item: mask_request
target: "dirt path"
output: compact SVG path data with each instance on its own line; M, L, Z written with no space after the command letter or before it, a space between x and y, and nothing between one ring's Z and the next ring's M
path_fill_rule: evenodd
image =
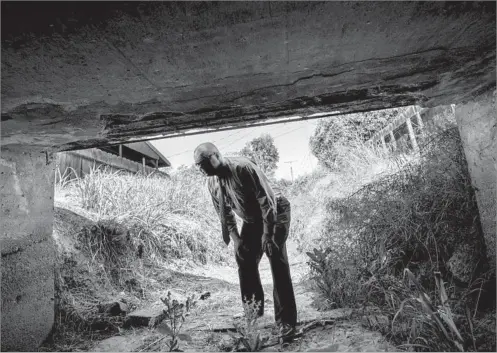
M200 268L184 265L178 271L168 270L159 271L158 280L180 299L192 293L204 293L208 291L212 294L207 300L199 301L197 308L187 319L182 331L192 337L191 341L180 341L180 349L190 352L207 351L230 351L234 348L235 340L229 331L234 331L233 317L242 312L236 268L209 266ZM351 310L342 309L320 312L312 307L313 295L306 283L306 269L305 258L297 253L294 245L289 243L289 254L298 310L298 321L307 323L316 320L328 319L328 325L320 325L310 330L299 339L288 345L282 346L278 344L264 349L263 351L392 351L396 349L386 344L380 334L366 330L357 322L350 318ZM156 329L142 329L122 330L120 335L109 338L99 342L93 347L93 351L167 351L167 338ZM258 321L259 332L263 335L270 335L270 328L273 322L272 278L268 260L264 257L260 265L260 272L265 294L265 316Z

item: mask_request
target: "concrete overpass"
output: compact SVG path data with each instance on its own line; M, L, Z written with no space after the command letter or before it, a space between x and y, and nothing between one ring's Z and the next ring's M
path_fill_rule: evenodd
M2 350L34 350L47 335L53 323L53 268L54 248L51 237L53 214L53 152L123 142L158 134L171 134L208 128L244 126L251 123L297 114L308 115L328 111L346 113L417 104L425 107L456 103L456 115L477 196L490 259L495 263L495 174L496 2L296 2L144 3L2 2L2 122L1 126L2 258Z

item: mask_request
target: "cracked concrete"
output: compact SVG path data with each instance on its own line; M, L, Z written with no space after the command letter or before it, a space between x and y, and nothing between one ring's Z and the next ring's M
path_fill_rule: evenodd
M116 142L157 133L168 134L211 126L237 125L255 119L267 119L293 114L309 114L327 111L351 112L417 103L428 106L451 103L470 98L481 84L495 87L495 4L326 2L306 3L220 3L146 3L102 5L97 14L88 15L98 4L84 9L74 5L48 12L37 24L26 23L27 11L16 4L2 5L7 22L2 35L2 144L29 143L48 148L67 149L77 146L90 147L110 141ZM41 98L53 105L36 107L30 102Z

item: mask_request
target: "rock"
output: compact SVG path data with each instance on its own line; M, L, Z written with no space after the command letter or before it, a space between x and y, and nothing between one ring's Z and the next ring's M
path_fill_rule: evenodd
M110 322L104 319L94 319L91 323L90 327L92 331L106 331L110 332L115 331L115 329L114 325Z
M144 327L142 326L154 327L161 323L168 315L164 312L164 307L152 307L138 310L131 313L127 316L123 326L126 328L131 327Z
M211 293L209 292L207 292L205 293L200 296L200 300L204 300L209 298L211 295Z
M126 304L119 301L112 301L114 302L110 302L99 304L98 307L99 313L105 313L111 316L116 316L127 313L129 309L127 305Z
M366 316L362 316L361 322L364 326L368 327L373 328L380 326L385 326L389 324L389 320L387 316L381 315L370 315Z

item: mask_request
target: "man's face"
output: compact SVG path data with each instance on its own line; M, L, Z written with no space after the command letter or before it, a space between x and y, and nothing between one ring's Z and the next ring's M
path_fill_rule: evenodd
M216 169L213 165L211 159L212 159L212 155L210 155L210 156L202 158L199 162L195 163L196 167L205 175L208 176L212 176L216 174Z

